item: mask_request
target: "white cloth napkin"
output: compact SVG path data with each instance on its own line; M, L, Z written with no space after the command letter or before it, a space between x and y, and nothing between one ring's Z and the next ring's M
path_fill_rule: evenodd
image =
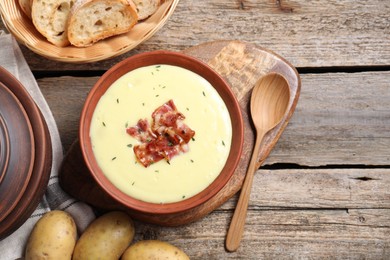
M63 156L63 150L58 130L54 118L46 101L43 96L37 83L15 39L10 35L0 31L0 65L14 75L24 86L35 101L43 114L49 129L52 144L53 154L53 162L51 174L46 193L41 202L31 216L21 227L8 237L0 241L0 260L10 260L17 259L23 256L27 239L34 225L43 214L51 210L57 209L64 210L71 214L76 222L79 232L83 231L87 226L95 217L91 208L87 205L70 197L60 187L58 183L58 172Z

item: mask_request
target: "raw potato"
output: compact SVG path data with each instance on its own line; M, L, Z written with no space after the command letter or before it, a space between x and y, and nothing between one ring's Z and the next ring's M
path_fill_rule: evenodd
M51 259L56 260L70 260L76 243L77 233L75 222L69 214L63 211L56 210L47 213L41 218L38 221L35 225L30 235L27 245L25 255L25 260L43 259L47 260Z
M113 211L102 216L93 221L87 228L81 236L76 245L73 256L73 260L96 260L100 259L104 260L119 259L120 257L129 245L133 239L135 231L134 230L134 224L131 218L125 213L117 211Z
M188 260L190 259L183 251L176 247L166 242L161 241L157 240L143 240L134 244L127 249L122 256L121 260L147 260L145 259L152 260Z

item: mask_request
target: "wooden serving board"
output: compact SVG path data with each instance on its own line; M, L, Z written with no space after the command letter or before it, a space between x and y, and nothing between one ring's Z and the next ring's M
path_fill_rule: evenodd
M258 168L262 164L276 143L282 133L294 111L299 97L301 84L299 75L293 66L276 54L250 43L238 41L217 41L202 44L185 50L184 53L197 58L207 63L218 72L230 85L237 98L241 108L244 124L244 141L242 157L234 174L225 187L214 197L202 205L184 212L165 215L154 215L133 211L125 208L99 188L84 163L78 140L73 144L64 159L60 172L60 184L64 190L74 197L88 203L97 208L107 210L123 210L128 212L133 218L144 221L165 226L176 226L186 224L198 220L220 206L240 190L244 179L254 143L254 131L249 113L249 103L251 91L258 78L270 72L279 72L288 80L290 87L290 101L288 111L282 122L265 136L258 157Z

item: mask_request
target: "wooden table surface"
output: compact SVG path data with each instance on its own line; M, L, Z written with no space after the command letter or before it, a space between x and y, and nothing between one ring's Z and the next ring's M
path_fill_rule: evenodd
M309 1L299 0L235 1L217 0L201 1L181 0L172 16L165 26L146 42L135 49L119 57L91 64L67 64L48 60L39 56L22 46L22 50L57 121L65 153L77 136L79 115L86 95L94 83L110 67L125 58L141 52L162 49L181 51L205 42L217 40L242 40L269 49L284 57L296 67L302 79L301 95L295 113L280 139L260 170L256 172L242 244L236 253L225 252L224 243L226 234L238 196L234 196L219 208L199 221L180 227L161 227L136 221L136 239L158 239L167 241L181 248L193 259L390 259L390 2L386 0L369 0L365 1L347 0L321 0ZM6 29L0 21L0 29Z

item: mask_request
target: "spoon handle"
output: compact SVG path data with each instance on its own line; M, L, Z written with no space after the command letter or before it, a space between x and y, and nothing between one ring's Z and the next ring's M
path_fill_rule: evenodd
M261 132L256 135L256 139L252 155L248 169L246 175L240 194L238 202L232 218L225 242L226 248L228 251L233 252L237 250L240 244L243 233L247 212L254 174L256 170L257 158L259 153L260 145L265 134Z

